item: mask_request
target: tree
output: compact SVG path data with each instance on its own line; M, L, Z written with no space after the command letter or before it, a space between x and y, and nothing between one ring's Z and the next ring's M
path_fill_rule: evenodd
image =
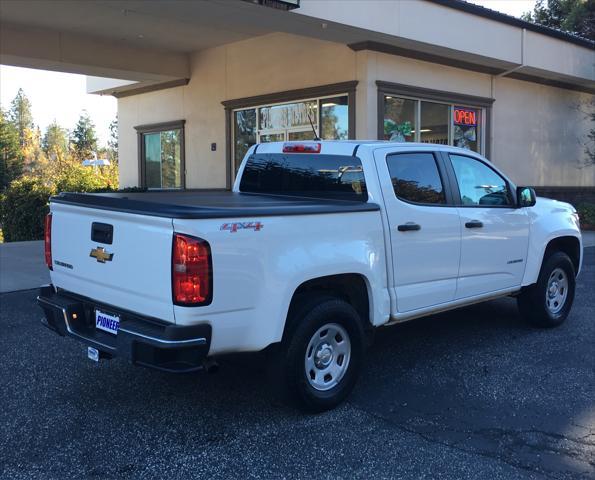
M595 41L595 0L537 0L533 12L527 12L522 15L521 19L538 24L561 30Z
M23 161L20 150L18 131L12 123L8 120L7 116L1 108L0 111L0 191L2 191L9 185L11 181L17 178L22 174L23 168Z
M585 118L589 119L591 123L591 127L590 131L586 134L586 140L584 145L585 151L585 158L580 164L581 167L595 166L595 97L591 97L590 101L585 102L586 111L581 109L585 114Z
M17 94L11 103L11 106L8 115L9 121L14 125L18 132L20 146L24 148L28 129L29 130L33 130L34 126L32 112L32 106L30 101L24 92L22 88L19 88Z
M80 161L92 158L96 152L97 148L97 138L94 125L89 116L87 111L83 110L72 134L72 143L75 157Z
M68 152L68 134L65 128L62 128L55 120L47 126L46 131L43 137L42 144L43 151L50 160L55 160L60 161L64 159Z
M108 141L108 147L110 159L112 162L118 160L118 120L117 116L109 125L110 137Z

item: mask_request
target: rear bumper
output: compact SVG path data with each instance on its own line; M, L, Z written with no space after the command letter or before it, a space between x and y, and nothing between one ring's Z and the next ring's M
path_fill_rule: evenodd
M52 284L41 287L37 301L46 316L42 320L42 324L59 335L72 337L91 347L96 348L105 357L118 357L125 358L135 364L170 372L183 373L200 369L209 352L211 340L211 326L207 324L188 326L179 326L163 323L106 305L62 291L56 292ZM120 317L120 323L117 335L107 333L95 328L95 312L97 308Z

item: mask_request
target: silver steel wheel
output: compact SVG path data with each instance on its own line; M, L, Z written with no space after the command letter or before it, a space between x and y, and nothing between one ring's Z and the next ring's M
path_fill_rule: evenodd
M560 268L555 268L552 272L547 283L546 296L546 306L550 313L555 314L559 313L564 306L568 295L568 278L566 272Z
M331 389L339 383L347 371L351 355L351 344L348 333L341 325L335 323L326 324L318 329L311 339L306 350L305 359L305 373L309 383L315 389L319 391L326 391Z

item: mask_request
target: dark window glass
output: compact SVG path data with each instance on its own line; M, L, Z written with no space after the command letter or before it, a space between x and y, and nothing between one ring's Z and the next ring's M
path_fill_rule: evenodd
M446 204L444 189L433 153L407 153L391 155L387 157L387 163L393 186L396 196L404 200L417 203L430 204Z
M449 115L450 109L449 105L423 101L421 102L420 141L423 143L430 143L448 145L449 139Z
M504 206L512 204L506 181L502 177L489 167L483 163L475 159L465 156L449 154L455 173L460 193L462 204L472 206Z
M311 154L257 154L249 157L243 173L240 185L240 191L245 192L260 193L281 194L362 201L367 201L367 192L362 165L359 158L351 156Z

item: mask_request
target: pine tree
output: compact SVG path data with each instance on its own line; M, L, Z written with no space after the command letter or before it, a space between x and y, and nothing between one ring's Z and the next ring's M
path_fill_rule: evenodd
M118 120L117 116L109 125L110 137L108 141L108 147L111 161L118 161Z
M87 111L83 110L75 127L72 133L72 144L75 157L80 161L92 158L96 152L97 148L97 138L94 125L89 116Z
M34 126L32 112L32 106L30 101L24 92L22 88L19 88L17 94L11 103L11 106L8 115L9 120L18 131L19 141L20 146L24 148L28 130L33 130Z
M591 40L595 40L595 0L537 0L532 12L527 12L523 14L521 18L527 21L565 31Z
M23 160L20 151L19 138L18 131L13 124L9 120L5 112L0 109L0 191L4 190L10 183L13 180L17 178L22 174L23 168Z
M68 135L66 129L62 128L55 120L47 126L42 142L42 149L50 160L58 159L59 160L63 159L68 154Z

